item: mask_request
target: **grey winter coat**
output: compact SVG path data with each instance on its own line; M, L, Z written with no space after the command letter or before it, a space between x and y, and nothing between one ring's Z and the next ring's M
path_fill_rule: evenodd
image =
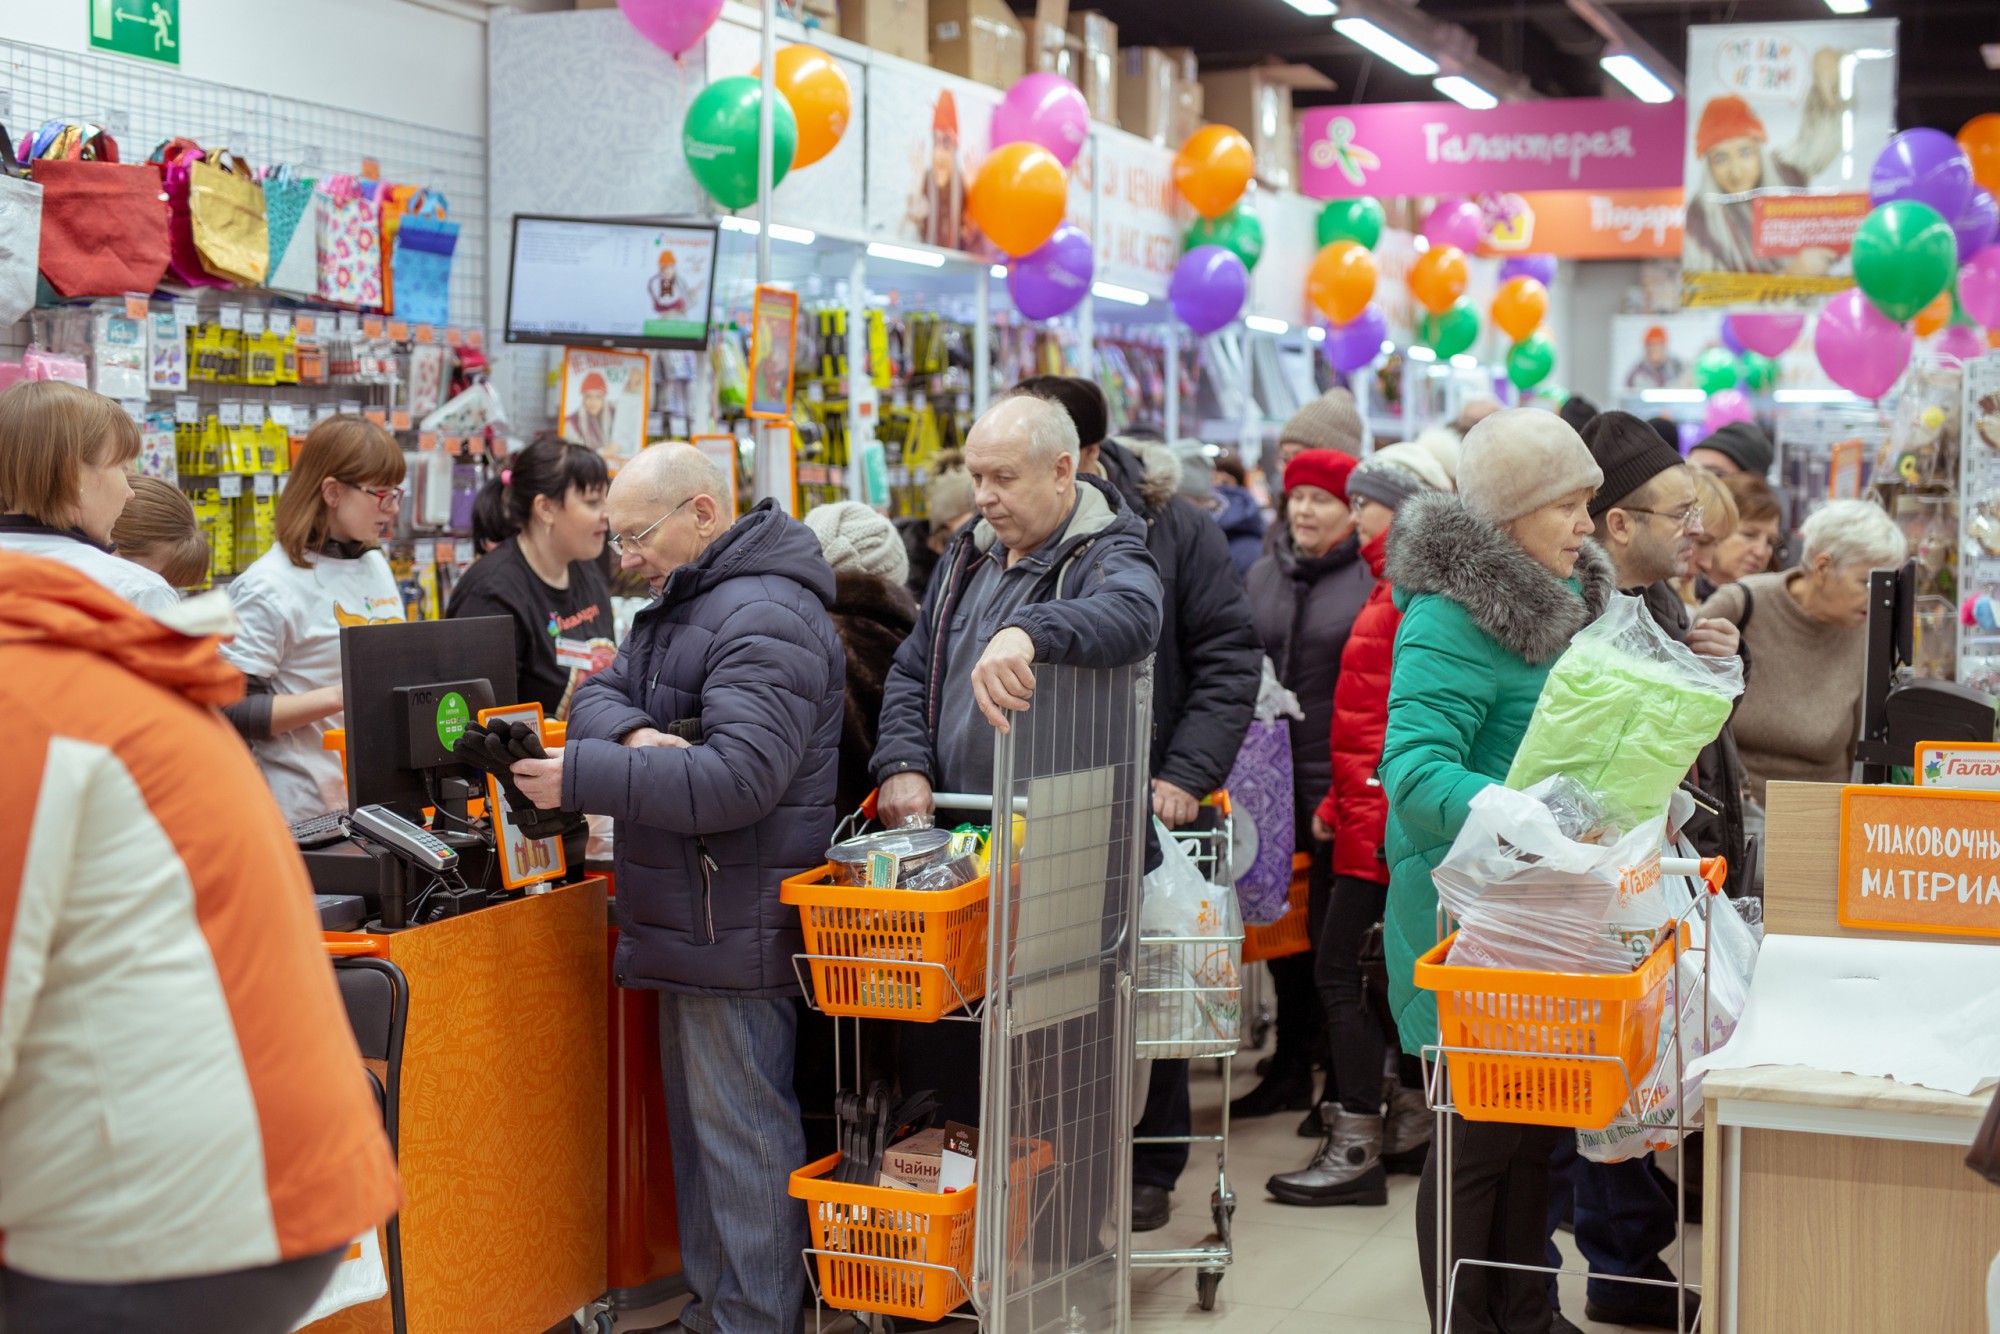
M844 654L828 609L835 599L835 578L810 530L765 501L721 535L699 558L670 575L659 598L639 614L613 665L579 688L571 705L562 807L616 817L617 912L621 933L614 966L618 985L701 994L771 997L798 993L791 956L801 948L798 910L779 902L780 881L820 864L831 838L844 698ZM636 729L698 720L702 742L689 748L626 748L618 742Z

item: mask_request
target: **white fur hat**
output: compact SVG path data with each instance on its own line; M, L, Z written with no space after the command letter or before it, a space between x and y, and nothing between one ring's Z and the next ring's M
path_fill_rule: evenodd
M868 506L851 500L816 507L808 512L803 521L814 533L830 566L838 573L860 573L874 576L894 584L902 584L908 577L908 556L901 536L890 521Z

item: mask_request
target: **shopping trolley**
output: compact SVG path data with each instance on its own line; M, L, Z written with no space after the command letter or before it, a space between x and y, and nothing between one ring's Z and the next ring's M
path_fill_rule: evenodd
M1701 975L1700 1029L1709 1025L1706 936L1691 945L1690 920L1709 912L1736 910L1721 892L1728 868L1722 858L1662 856L1659 874L1687 878L1694 901L1650 955L1630 974L1603 975L1451 966L1446 961L1456 935L1442 906L1438 915L1439 943L1415 962L1414 984L1437 995L1440 1040L1423 1048L1428 1099L1437 1116L1432 1146L1437 1166L1433 1331L1442 1334L1452 1328L1453 1304L1461 1270L1476 1267L1548 1275L1589 1272L1453 1256L1453 1152L1449 1118L1600 1130L1632 1124L1621 1115L1636 1091L1656 1092L1641 1082L1654 1064L1660 1041L1672 1041L1676 1145L1687 1143L1686 1047L1681 1038L1683 959L1699 964ZM1676 1290L1680 1334L1693 1330L1689 1294L1700 1295L1701 1285L1687 1282L1687 1226L1677 1227L1675 1280L1595 1274L1600 1279ZM1686 1174L1676 1172L1676 1218L1686 1218Z
M1125 1334L1129 1329L1130 1126L1136 907L1142 871L1152 677L1150 662L1107 670L1038 665L1032 705L996 738L992 796L935 795L939 810L977 808L992 820L984 890L959 903L920 891L870 890L837 895L813 876L787 886L786 899L800 908L810 944L795 960L810 1002L857 1025L864 1018L977 1025L981 1052L981 1117L975 1185L951 1197L824 1182L838 1158L800 1167L791 1192L808 1203L813 1243L802 1253L817 1304L845 1312L880 1334L898 1319L960 1318L1000 1334ZM983 968L970 967L969 942L982 932ZM898 895L896 900L861 900L854 893ZM836 1080L845 1062L836 1043Z
M1232 1062L1240 1044L1242 1021L1242 931L1223 934L1195 936L1141 935L1139 939L1137 1053L1141 1059L1216 1059L1221 1073L1221 1124L1214 1135L1134 1136L1133 1144L1212 1144L1216 1147L1217 1183L1210 1200L1215 1240L1193 1247L1133 1250L1134 1268L1196 1268L1199 1309L1212 1311L1222 1276L1233 1259L1232 1220L1237 1200L1226 1175ZM1234 895L1232 868L1232 816L1226 791L1205 802L1194 825L1171 833L1206 881L1223 894ZM1207 1031L1190 1034L1183 1019L1198 1017Z

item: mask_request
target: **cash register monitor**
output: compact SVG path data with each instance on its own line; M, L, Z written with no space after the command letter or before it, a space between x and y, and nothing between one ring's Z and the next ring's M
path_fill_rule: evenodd
M348 809L378 804L413 819L435 802L435 782L448 772L476 778L480 772L451 758L451 739L484 708L517 702L516 655L513 622L504 616L344 627L341 636Z

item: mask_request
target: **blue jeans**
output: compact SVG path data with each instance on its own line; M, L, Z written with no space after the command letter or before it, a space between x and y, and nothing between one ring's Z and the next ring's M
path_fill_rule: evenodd
M805 1164L805 1142L793 1082L796 1013L790 998L762 999L660 993L661 1046L684 1274L693 1299L679 1316L682 1325L698 1334L802 1334L806 1277L801 1253L809 1243L805 1206L787 1194L789 1173Z
M1558 1266L1562 1263L1552 1237L1566 1202L1573 1197L1573 1226L1576 1244L1591 1273L1586 1290L1589 1301L1625 1308L1654 1298L1659 1289L1601 1279L1597 1275L1672 1280L1675 1274L1661 1255L1677 1238L1675 1199L1652 1172L1650 1154L1608 1165L1585 1160L1576 1153L1574 1134L1561 1137L1552 1156L1552 1183L1547 1264ZM1555 1284L1552 1276L1549 1285L1553 1299Z

